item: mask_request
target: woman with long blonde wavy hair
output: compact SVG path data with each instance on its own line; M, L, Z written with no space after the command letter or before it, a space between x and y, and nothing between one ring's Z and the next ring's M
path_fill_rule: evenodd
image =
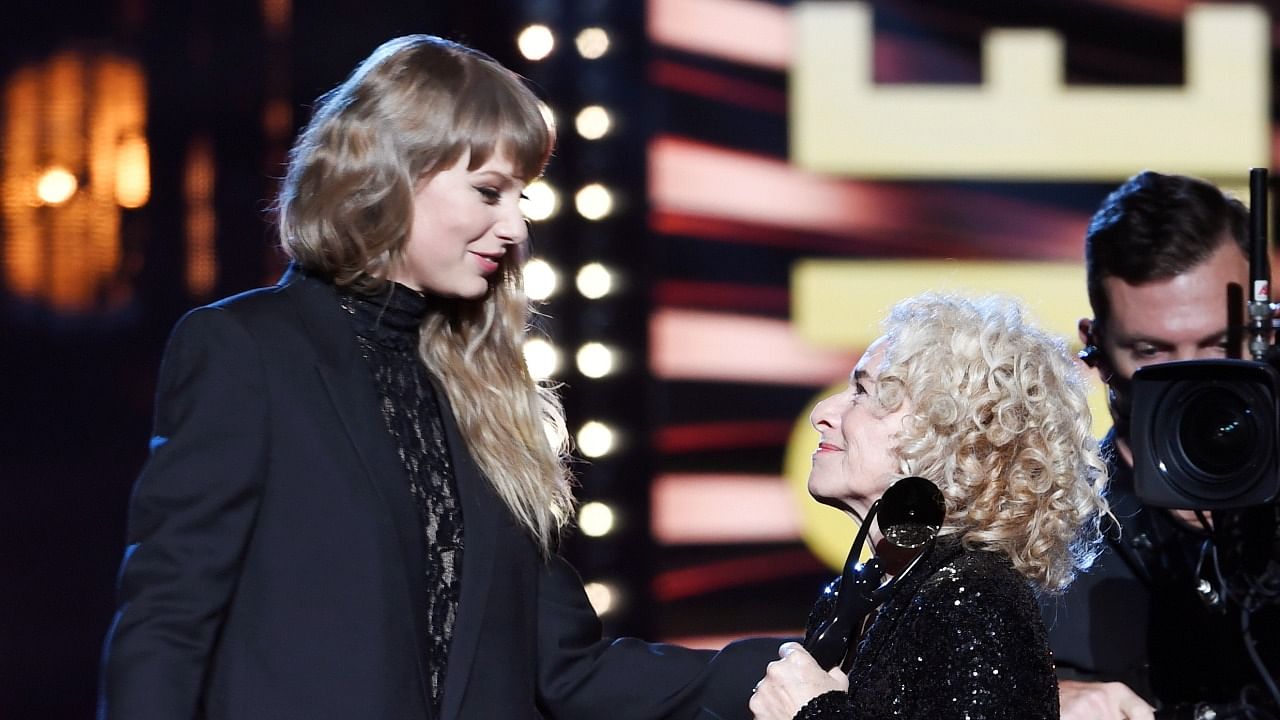
M892 546L872 524L870 536L889 575L896 577L893 593L868 621L846 664L825 671L797 644L784 644L749 704L759 719L848 720L857 718L1058 720L1058 687L1036 596L1061 592L1099 553L1107 472L1092 434L1086 383L1063 342L1034 327L1014 300L926 294L903 302L890 311L883 336L872 344L855 367L847 389L818 403L810 418L820 436L808 482L812 497L861 519L897 480L912 476L928 478L940 489L944 509L936 543L917 556Z
M479 51L435 37L417 34L391 40L375 50L343 83L322 97L293 147L276 210L281 244L293 262L278 284L197 308L181 320L170 338L159 381L152 453L131 497L128 547L119 577L120 605L104 649L100 718L349 718L668 717L720 706L743 716L749 687L766 662L765 645L740 644L721 654L604 638L577 576L555 551L573 507L562 412L554 394L531 379L520 354L530 313L519 273L527 252L527 229L518 204L524 186L543 172L555 138L523 80Z

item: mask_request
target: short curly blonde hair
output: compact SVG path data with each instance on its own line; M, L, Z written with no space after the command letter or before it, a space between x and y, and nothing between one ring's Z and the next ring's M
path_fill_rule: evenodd
M1107 472L1092 432L1086 382L1062 341L1030 325L1018 302L998 297L975 299L926 293L898 304L884 322L887 355L878 371L879 401L889 410L907 403L911 409L896 440L902 475L920 475L939 484L947 503L943 535L956 535L967 545L1006 553L1017 570L1045 592L1062 591L1101 551L1101 517L1108 512L1104 496Z

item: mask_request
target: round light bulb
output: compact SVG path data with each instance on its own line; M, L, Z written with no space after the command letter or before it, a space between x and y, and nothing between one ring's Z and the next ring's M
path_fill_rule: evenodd
M588 457L595 458L603 457L613 450L615 440L613 430L607 425L598 421L589 421L582 426L576 436L577 443L583 454Z
M523 278L526 295L531 299L539 301L545 300L552 296L558 287L558 274L554 268L544 260L535 259L528 262L523 269Z
M583 345L576 354L576 363L579 370L584 376L595 379L605 377L613 371L615 362L615 353L606 345L596 342L590 342Z
M555 38L550 28L540 24L535 24L527 27L520 32L517 38L517 45L522 55L530 61L539 61L547 57L553 51L555 44Z
M580 507L578 513L578 525L585 536L592 537L603 537L613 530L615 522L615 516L611 507L601 502L587 502Z
M584 585L584 589L590 603L598 616L603 616L608 613L614 607L615 601L615 592L608 584L600 582L589 582Z
M608 34L604 29L597 27L588 27L579 32L575 39L576 46L581 56L586 59L597 59L601 57L607 52L610 42Z
M611 128L612 122L610 114L602 105L590 105L581 109L575 117L575 128L581 137L588 140L597 140L607 135Z
M609 215L613 207L613 197L609 190L599 183L594 183L584 186L575 196L575 206L578 212L583 218L594 221L603 219Z
M538 104L539 110L547 126L554 131L557 125L557 119L553 109L543 101L539 101Z
M560 352L553 344L542 338L531 338L524 343L523 350L524 359L530 374L535 380L542 380L551 377L558 371L560 363Z
M610 270L600 263L594 262L584 265L579 271L575 280L576 287L581 295L589 299L600 299L609 294L613 288L613 276Z
M66 202L74 195L78 188L77 177L64 167L56 166L48 169L38 178L36 186L36 195L42 203L49 205L60 205Z
M531 221L537 222L546 220L552 217L558 212L560 203L559 194L554 187L544 180L536 180L525 187L524 196L520 201L521 209L525 217Z

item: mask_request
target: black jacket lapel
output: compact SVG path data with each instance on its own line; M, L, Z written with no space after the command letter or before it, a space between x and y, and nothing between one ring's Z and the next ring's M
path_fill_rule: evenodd
M378 410L379 400L371 374L359 356L352 326L341 310L334 289L326 283L310 277L292 265L281 281L281 285L288 285L302 320L315 342L319 360L316 370L333 403L336 412L366 470L367 478L386 507L389 528L395 535L405 570L412 618L412 634L424 707L430 708L421 638L425 626L425 562L421 524L412 501L404 467L398 460L398 452ZM467 577L464 570L463 583L466 588Z
M498 536L506 513L505 507L492 491L486 478L476 464L462 438L447 396L437 381L436 388L455 475L455 483L463 505L464 543L462 580L456 624L450 650L441 711L442 720L453 720L458 717L477 650L492 584Z

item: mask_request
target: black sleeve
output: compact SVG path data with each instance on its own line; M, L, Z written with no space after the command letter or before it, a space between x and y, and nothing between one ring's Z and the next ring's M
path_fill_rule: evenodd
M833 690L814 697L802 707L795 716L793 720L853 720L857 717L855 713L848 693L840 690Z
M747 705L752 687L764 674L767 663L776 658L780 638L760 638L736 642L719 651L696 650L673 645L649 643L631 638L603 639L601 625L586 596L577 573L564 561L554 557L540 577L538 613L538 697L543 710L556 720L577 719L640 720L662 718L750 718Z
M165 353L158 384L155 421L150 457L135 486L129 509L128 543L118 579L118 609L104 646L99 718L175 720L195 717L209 658L224 614L236 585L241 561L255 518L264 479L268 443L266 391L260 359L250 336L227 311L210 307L189 313L175 329Z
M894 650L882 661L891 665L891 684L905 689L896 695L886 687L885 696L862 702L862 693L854 693L854 714L839 717L866 719L908 718L915 720L1058 720L1057 688L1048 647L1036 606L1027 589L1011 585L1021 581L1004 578L993 582L972 577L965 580L941 579L926 586L926 599L909 608L894 637Z

